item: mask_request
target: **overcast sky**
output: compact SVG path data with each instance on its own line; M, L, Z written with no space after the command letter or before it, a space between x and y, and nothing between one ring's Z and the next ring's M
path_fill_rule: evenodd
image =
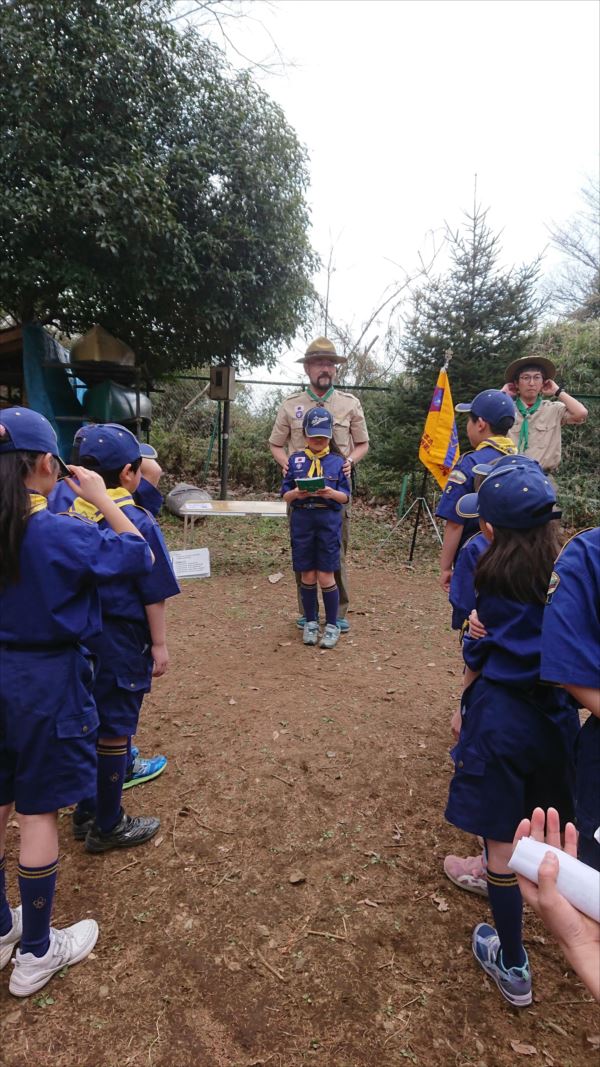
M592 0L284 0L268 5L254 1L250 18L226 24L234 46L254 60L273 59L270 34L289 65L280 76L258 74L262 87L278 102L310 154L312 243L325 262L333 245L334 267L330 302L333 319L352 325L355 335L393 281L416 269L420 250L427 255L446 222L459 226L463 210L472 208L475 173L479 203L489 209L489 224L502 235L505 266L531 261L546 248L551 221L564 222L580 207L580 187L599 170L599 4ZM292 353L283 353L277 375L289 375L294 365ZM549 271L558 259L550 250L544 265ZM230 60L243 66L241 58L229 49ZM324 292L326 279L321 275L316 284Z

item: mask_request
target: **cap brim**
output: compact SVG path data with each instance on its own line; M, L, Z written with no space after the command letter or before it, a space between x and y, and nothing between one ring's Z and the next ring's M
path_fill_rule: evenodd
M156 460L158 458L158 454L156 450L153 446L148 443L140 443L140 453L143 458L147 458Z
M469 493L471 494L466 494L459 499L456 505L456 513L463 518L479 518L478 503L478 493Z
M71 471L67 465L60 456L56 455L53 457L56 459L59 466L60 474L59 476L62 478L67 477L71 477Z
M471 403L460 403L455 406L455 411L463 413L467 413L471 411Z

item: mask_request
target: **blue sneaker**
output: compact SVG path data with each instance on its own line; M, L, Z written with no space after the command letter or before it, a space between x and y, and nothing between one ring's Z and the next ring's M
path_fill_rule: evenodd
M304 630L304 626L305 626L307 621L305 616L301 616L296 619L296 625L299 629ZM319 615L317 615L317 624L319 624Z
M483 923L477 925L473 932L472 943L473 953L476 959L487 974L494 980L500 991L507 1001L516 1007L524 1007L532 1003L532 985L528 958L525 952L525 962L522 967L505 968L502 963L499 938L495 929L487 924Z
M167 759L164 755L160 755L150 758L144 758L136 755L134 759L132 767L128 771L123 786L123 790L125 790L152 780L161 775L167 766Z
M351 627L349 621L345 618L338 618L336 622L338 628L342 634L349 632Z

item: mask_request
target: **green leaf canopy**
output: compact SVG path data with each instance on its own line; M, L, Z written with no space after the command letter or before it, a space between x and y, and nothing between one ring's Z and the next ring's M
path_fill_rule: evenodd
M232 72L221 52L191 29L180 35L165 21L170 5L162 0L40 0L16 2L0 12L3 58L0 68L0 107L4 127L0 144L0 306L18 321L52 322L68 333L84 331L96 321L131 345L154 372L229 359L251 366L272 363L278 346L291 339L305 315L315 261L307 235L309 219L304 197L308 179L306 155L280 109L247 75Z

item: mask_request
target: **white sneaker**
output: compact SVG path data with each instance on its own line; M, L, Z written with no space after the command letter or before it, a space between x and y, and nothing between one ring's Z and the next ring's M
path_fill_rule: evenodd
M15 909L10 909L12 917L12 926L8 933L0 936L0 971L7 965L11 958L15 947L20 940L22 935L22 908L20 906Z
M338 642L341 632L338 626L333 624L326 624L320 643L320 647L326 649L334 648Z
M43 957L37 957L30 953L22 953L17 949L14 961L14 967L9 984L9 992L16 996L28 996L38 991L50 980L52 976L64 967L78 963L88 956L95 946L99 932L98 926L95 920L83 920L67 928L60 930L51 927L49 948Z

